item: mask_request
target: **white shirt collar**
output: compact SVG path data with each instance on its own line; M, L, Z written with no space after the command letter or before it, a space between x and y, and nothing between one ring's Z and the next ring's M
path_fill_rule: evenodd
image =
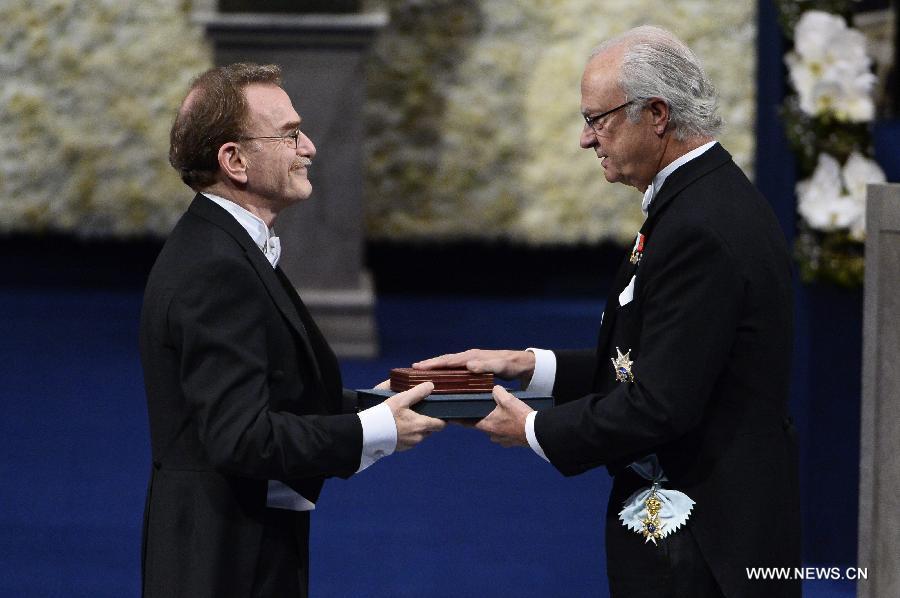
M277 264L280 257L280 240L274 235L274 231L268 228L264 221L233 201L207 192L202 192L203 195L224 209L235 218L238 223L244 228L269 261L274 268Z
M681 156L672 162L655 175L652 181L645 191L641 208L645 216L648 214L649 206L658 191L662 186L667 177L679 167L703 154L718 142L713 140L692 150Z

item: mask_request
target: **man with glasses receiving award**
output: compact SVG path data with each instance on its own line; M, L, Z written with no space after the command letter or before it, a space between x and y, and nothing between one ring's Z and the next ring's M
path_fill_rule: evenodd
M691 49L669 32L653 27L638 27L599 46L588 60L581 82L582 147L596 153L607 180L633 186L643 193L642 207L647 217L614 281L602 318L597 349L578 351L468 351L414 363L414 368L461 367L528 382L527 390L552 394L556 405L537 413L499 386L493 390L497 408L475 426L504 446L527 446L567 476L605 465L615 478L605 520L609 586L615 598L799 597L800 580L749 580L749 567L800 567L798 478L793 427L787 411L792 345L792 299L791 262L785 240L769 205L713 137L721 126L715 91Z
M326 476L349 477L387 454L410 448L445 423L416 413L408 407L431 392L431 383L421 384L361 413L341 413L343 393L338 361L278 264L280 244L272 229L277 214L289 205L309 198L313 189L306 175L316 153L312 141L301 132L301 120L281 84L277 66L236 64L207 71L194 80L171 130L170 162L197 195L168 238L148 278L141 318L140 341L150 424L152 465L145 512L142 554L143 594L146 598L307 596L309 518Z

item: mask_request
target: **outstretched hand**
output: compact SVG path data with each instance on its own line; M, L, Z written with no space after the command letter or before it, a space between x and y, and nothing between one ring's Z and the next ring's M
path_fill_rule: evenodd
M433 369L464 368L475 373L492 373L502 379L519 379L523 386L528 385L534 372L535 358L533 353L529 351L470 349L460 353L446 354L417 362L412 364L413 368L425 370Z
M507 391L502 386L496 385L493 389L493 397L497 405L493 411L473 426L489 435L490 440L505 447L520 446L528 446L525 430L526 419L529 412L534 411L529 406Z
M447 424L442 420L422 415L412 410L411 406L420 401L433 391L434 385L430 382L425 382L406 391L398 393L385 400L393 415L397 429L397 444L396 451L403 451L411 448L421 442L432 433L442 430Z

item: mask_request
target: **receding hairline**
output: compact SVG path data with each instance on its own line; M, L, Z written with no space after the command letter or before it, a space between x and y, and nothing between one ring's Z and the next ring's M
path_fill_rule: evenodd
M196 88L191 88L183 100L178 110L178 117L183 117L190 112L197 100L197 98L201 93L200 89Z
M246 97L245 91L248 86L255 85L270 85L282 88L282 75L280 66L273 64L239 63L212 68L196 76L191 82L187 93L179 107L177 115L181 117L189 113L210 88L216 85L213 81L219 79L219 85L231 85Z

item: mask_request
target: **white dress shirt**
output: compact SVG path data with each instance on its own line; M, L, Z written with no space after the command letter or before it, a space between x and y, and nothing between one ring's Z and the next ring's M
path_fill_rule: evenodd
M397 442L397 431L395 422L388 406L382 403L357 414L361 422L363 434L363 446L358 473L379 459L394 452ZM274 268L277 264L280 257L280 241L261 219L237 204L229 200L210 193L201 193L206 197L227 211L248 233ZM313 510L316 505L282 482L270 479L268 484L267 507L299 511Z

